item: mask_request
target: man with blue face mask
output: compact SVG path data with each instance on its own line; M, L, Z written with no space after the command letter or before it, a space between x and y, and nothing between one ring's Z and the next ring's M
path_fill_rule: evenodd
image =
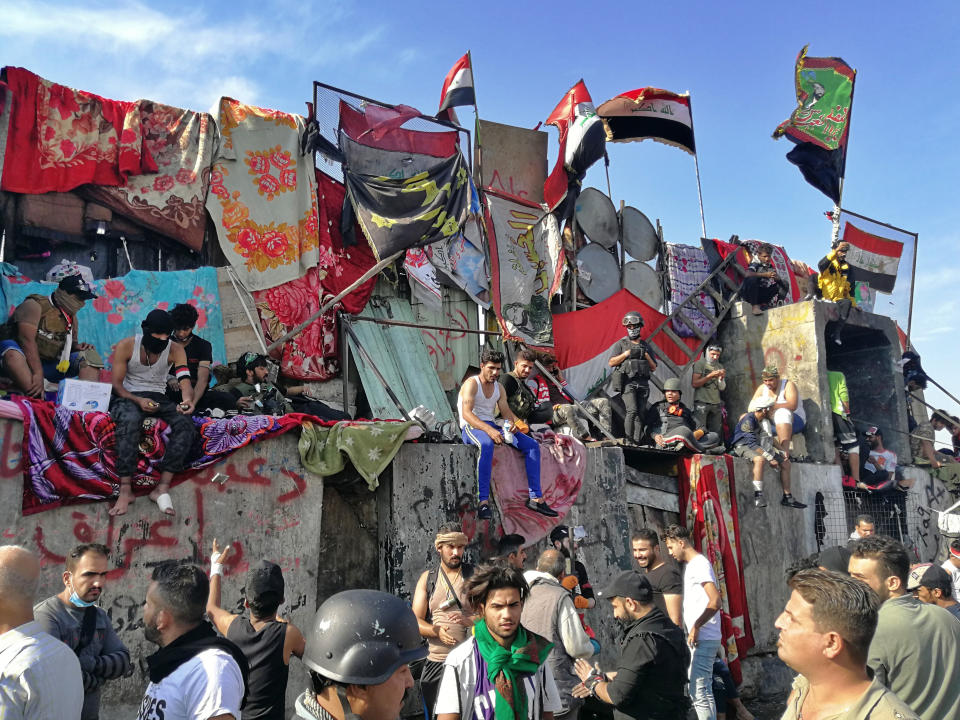
M132 669L129 652L118 637L106 612L97 605L103 591L108 571L108 549L100 544L80 544L68 554L63 578L64 588L60 593L41 602L34 609L35 618L43 630L64 643L75 652L79 660L83 679L84 699L80 720L96 720L99 716L101 687L108 680L119 678L130 673Z

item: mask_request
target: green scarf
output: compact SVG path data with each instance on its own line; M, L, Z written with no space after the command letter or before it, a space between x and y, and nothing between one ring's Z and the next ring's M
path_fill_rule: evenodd
M487 666L487 678L494 683L496 691L495 717L499 720L515 720L519 711L520 717L525 717L527 700L521 675L533 674L546 659L553 645L534 633L528 633L521 625L510 648L504 648L492 636L482 619L475 623L473 631L480 653Z

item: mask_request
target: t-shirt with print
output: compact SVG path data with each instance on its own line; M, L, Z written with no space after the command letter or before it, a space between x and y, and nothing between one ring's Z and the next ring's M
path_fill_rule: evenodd
M677 565L670 561L666 561L658 567L647 571L645 575L653 590L653 603L663 612L666 617L670 618L664 598L664 594L683 595L683 583L680 571Z
M450 714L458 715L461 720L495 720L496 690L492 681L488 679L486 664L480 654L475 638L471 637L450 651L445 662L433 715ZM563 707L553 675L547 662L541 664L536 673L522 676L527 699L526 720L539 720L545 712L560 713ZM518 712L517 720L523 719Z
M709 601L707 594L703 587L704 583L710 582L716 584L716 579L712 566L703 554L698 554L686 564L683 573L683 609L682 616L685 627L688 632L693 627L693 623L701 616ZM699 638L705 640L721 640L720 612L718 611L699 629Z
M230 715L239 720L241 703L244 693L243 678L238 664L228 652L214 648L200 652L157 683L149 682L136 720L205 720L220 715Z
M748 265L748 271L762 274L774 271L774 266L770 263L762 263L757 260L755 260ZM768 277L755 278L761 287L772 287L777 285L777 279Z
M880 452L871 450L864 464L865 469L871 472L876 472L880 470L885 470L891 473L895 472L897 465L897 455L891 451L887 450Z

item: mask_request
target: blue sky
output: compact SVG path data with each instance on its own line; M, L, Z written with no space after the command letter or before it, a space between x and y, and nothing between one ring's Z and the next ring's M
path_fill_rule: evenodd
M651 85L692 94L707 230L712 237L758 238L784 245L791 257L814 264L828 246L830 227L822 214L831 204L784 159L789 143L770 139L771 131L794 107L792 72L797 51L809 42L811 55L838 55L858 70L844 193L844 207L920 234L913 336L928 372L960 397L960 384L952 381L959 313L958 151L954 132L960 112L960 51L957 43L960 15L956 2L665 3L661 6L643 2L571 3L490 2L485 4L369 2L313 4L291 0L144 3L127 0L77 3L0 0L0 44L3 64L23 66L49 79L118 99L148 98L201 110L212 109L221 94L291 112L304 112L315 79L382 100L435 111L443 76L463 51L472 50L478 102L483 118L530 128L543 120L569 87L582 77L597 104L625 90ZM610 146L612 194L662 222L668 242L698 243L700 228L692 157L671 148L648 142ZM586 183L606 188L602 168L593 168ZM933 392L930 399L960 412L960 408Z

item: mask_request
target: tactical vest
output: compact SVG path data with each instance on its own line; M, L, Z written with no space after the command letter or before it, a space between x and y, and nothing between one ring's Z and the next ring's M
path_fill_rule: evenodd
M41 307L41 315L36 334L36 343L39 356L42 361L59 361L68 333L72 331L63 312L53 304L48 296L33 294L25 298L36 301ZM17 322L11 317L3 328L3 339L18 339L18 334Z

